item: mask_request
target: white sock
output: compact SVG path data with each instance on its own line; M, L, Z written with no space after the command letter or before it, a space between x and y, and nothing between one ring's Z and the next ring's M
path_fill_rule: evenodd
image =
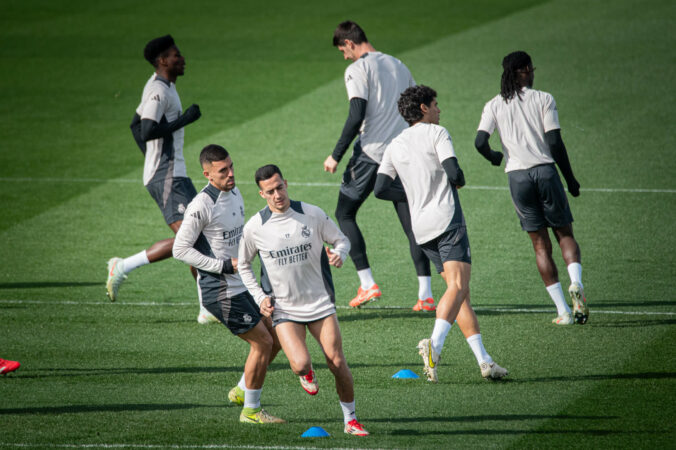
M493 362L492 358L486 351L483 344L481 334L475 334L466 339L466 340L474 354L478 364L485 362L489 364Z
M566 302L562 288L560 282L551 285L546 287L549 294L556 306L557 312L559 316L565 313L571 313L571 310Z
M431 286L431 276L418 276L419 286L418 299L422 300L426 300L428 298L433 298Z
M246 389L245 392L244 408L251 408L255 409L260 407L260 400L262 389Z
M340 405L344 416L344 424L346 424L352 420L356 420L355 405L355 401L353 401L348 403L340 401Z
M366 268L368 269L359 270L357 273L360 279L361 288L365 290L371 288L375 284L376 284L373 278L372 273L370 268Z
M135 269L144 265L149 264L149 261L145 250L129 257L125 258L123 263L124 267L125 274L129 273Z
M244 391L246 391L245 375L243 372L242 375L239 381L237 386Z
M435 323L431 338L432 340L432 347L435 352L440 355L447 335L451 328L452 324L445 320L437 318L435 321Z
M567 266L567 268L571 282L571 283L575 282L579 283L581 287L583 287L581 279L582 273L582 268L581 264L576 262L577 263L571 263L571 264Z

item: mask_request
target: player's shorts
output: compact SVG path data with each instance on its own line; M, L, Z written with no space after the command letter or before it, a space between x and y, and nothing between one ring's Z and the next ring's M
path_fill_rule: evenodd
M465 226L459 226L446 231L436 238L420 245L421 249L434 265L438 273L444 272L443 263L449 261L459 261L471 264L471 256L469 240Z
M349 198L363 202L370 195L374 188L379 164L362 152L359 141L356 142L354 152L348 163L343 175L342 183L340 188L340 192Z
M170 224L183 219L184 213L187 206L190 202L197 194L191 179L186 177L169 178L165 181L162 180L149 183L146 187L151 196L158 205L164 217L166 223Z
M573 219L564 188L554 164L545 164L522 170L508 171L509 186L512 200L521 224L522 229L529 232L548 227L556 228L566 226L572 223Z
M275 327L280 324L286 322L291 322L296 323L307 326L308 325L331 316L332 315L337 313L334 309L333 311L328 313L322 317L309 321L303 321L295 320L291 318L282 318L274 319L273 317L273 327Z
M215 302L202 305L235 335L238 335L246 332L255 327L261 319L259 308L251 295L248 291L244 291L231 297L230 296Z

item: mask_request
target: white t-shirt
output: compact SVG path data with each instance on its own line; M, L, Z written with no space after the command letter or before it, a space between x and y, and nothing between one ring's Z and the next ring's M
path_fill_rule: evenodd
M243 199L237 187L227 192L221 191L209 183L187 206L182 224L176 235L173 248L173 257L198 269L198 285L202 288L199 292L203 305L217 300L217 295L202 297L204 286L216 283L225 290L226 296L232 296L247 290L238 274L222 274L224 260L238 257L239 244L243 231L245 215Z
M487 102L484 108L478 130L492 134L497 126L501 140L506 162L505 172L527 169L537 165L555 163L545 139L545 132L560 128L555 100L551 94L524 87L522 91L521 100L516 96L506 103L500 94Z
M397 103L401 93L407 88L415 85L415 81L407 67L399 60L389 55L378 52L369 52L348 66L345 72L345 82L348 99L359 98L367 100L367 106L359 137L362 149L371 158L379 163L385 149L392 139L408 126L398 112Z
M464 225L464 218L457 199L457 193L450 183L440 162L456 156L450 135L444 127L434 124L420 122L401 132L386 149L378 173L386 174L393 179L398 175L404 187L410 208L413 233L418 244L429 242L447 230L452 222L460 226Z
M144 185L157 181L164 180L168 177L187 177L187 173L183 154L184 136L184 129L181 128L172 133L171 139L161 138L147 141L143 178ZM174 83L160 77L154 73L147 82L144 88L141 102L135 111L143 119L150 119L161 124L163 117L168 123L175 120L182 114L182 106Z
M336 225L319 207L302 202L291 201L291 206L283 213L273 213L267 207L249 219L245 226L239 250L238 269L243 282L259 305L267 295L258 284L251 268L251 263L257 253L265 269L275 298L275 309L272 320L287 319L302 322L317 320L335 312L335 299L330 270L324 247L325 242L333 246L333 252L338 253L343 261L347 256L350 246L349 241Z

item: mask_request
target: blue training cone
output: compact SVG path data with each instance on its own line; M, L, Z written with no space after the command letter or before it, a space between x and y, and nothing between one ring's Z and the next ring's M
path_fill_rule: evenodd
M416 379L420 377L414 372L408 369L402 369L393 375L392 378L403 379Z
M330 436L328 432L327 432L321 427L313 426L304 432L301 436L302 437L326 437Z

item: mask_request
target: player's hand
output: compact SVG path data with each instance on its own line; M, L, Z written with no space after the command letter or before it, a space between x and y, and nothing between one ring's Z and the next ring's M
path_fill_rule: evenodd
M235 274L238 270L238 259L236 258L231 258L232 268L233 266L233 271Z
M324 162L324 171L332 173L335 173L337 169L338 163L332 156L333 155L329 155Z
M338 268L342 267L343 263L342 259L338 253L334 253L332 250L327 247L326 246L326 251L328 258L330 266L331 265Z
M187 119L187 123L191 123L197 120L201 117L201 112L199 107L197 104L193 104L189 107L188 107L184 113L184 115Z
M260 310L260 312L263 316L267 317L271 317L272 314L274 310L274 305L272 300L271 297L265 297L261 303Z
M491 151L491 164L494 166L500 166L504 156L502 152L495 151Z
M578 197L580 194L580 185L575 178L570 179L572 180L567 180L568 190L570 194L574 197Z

